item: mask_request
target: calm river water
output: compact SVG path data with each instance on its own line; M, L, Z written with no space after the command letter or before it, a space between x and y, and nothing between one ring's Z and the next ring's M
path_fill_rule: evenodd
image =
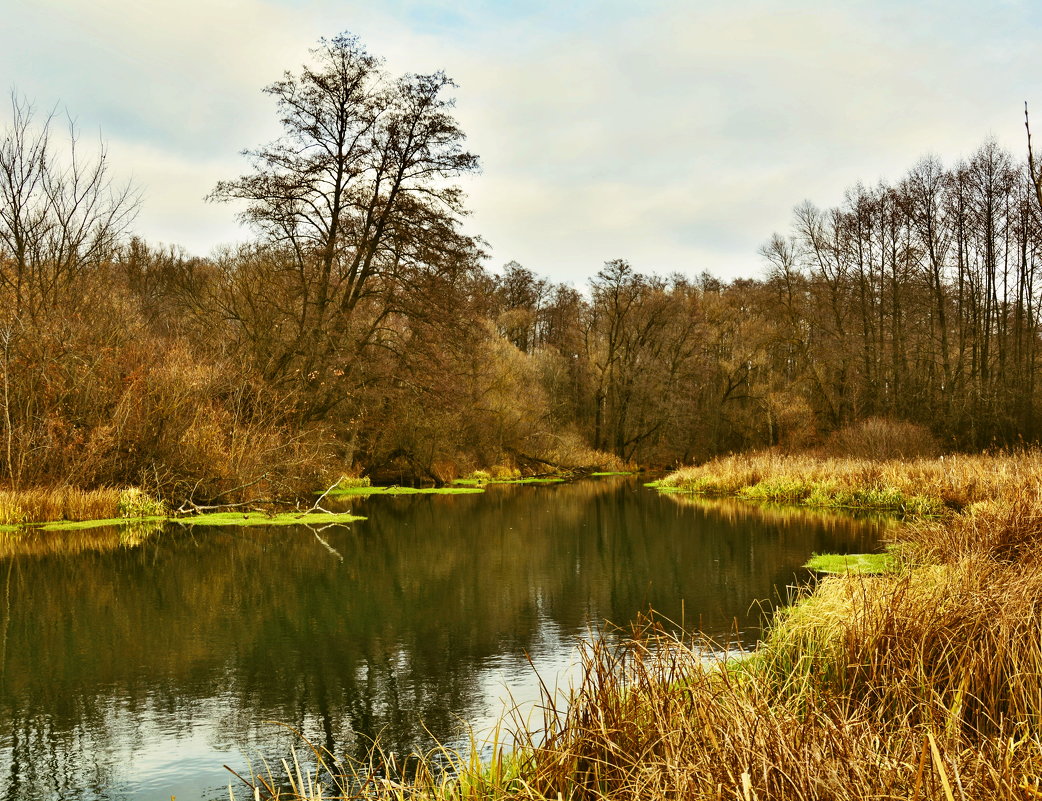
M777 599L787 585L808 578L800 566L813 551L861 551L875 548L883 524L726 502L697 502L644 489L635 478L603 478L551 486L492 486L484 495L377 497L351 503L367 520L344 528L169 528L146 536L112 529L0 538L0 799L146 799L156 801L227 798L228 765L242 772L249 760L287 756L294 736L270 721L286 723L337 753L362 753L372 737L399 754L460 737L463 720L481 728L501 714L505 697L533 701L538 685L526 653L549 684L566 683L578 638L608 621L623 625L648 608L720 635L737 630L745 643L755 643L763 600Z

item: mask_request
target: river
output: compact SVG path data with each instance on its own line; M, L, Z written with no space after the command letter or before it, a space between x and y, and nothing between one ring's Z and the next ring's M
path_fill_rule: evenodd
M482 495L353 498L349 508L368 520L324 528L188 528L171 525L153 533L104 530L0 536L0 800L157 801L228 798L229 771L287 755L297 739L281 722L337 754L361 755L373 738L398 754L460 739L465 723L482 730L502 714L506 698L527 703L538 697L538 675L563 688L573 673L578 638L628 623L650 607L669 620L751 647L760 631L764 603L784 597L786 586L809 578L800 566L813 551L857 552L877 548L884 524L836 515L660 495L633 478L598 478L547 486L492 486Z

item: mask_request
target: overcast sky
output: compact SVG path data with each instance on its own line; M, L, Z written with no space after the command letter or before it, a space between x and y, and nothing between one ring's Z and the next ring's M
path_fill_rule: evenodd
M581 284L611 258L625 258L643 272L709 272L724 278L761 275L758 247L775 231L787 231L793 207L807 198L823 206L838 202L850 184L897 178L921 156L932 153L948 163L969 155L990 135L1021 158L1024 153L1023 101L1032 103L1042 136L1042 0L937 1L746 0L591 0L514 2L471 0L1 0L0 73L16 91L46 110L58 102L74 116L84 134L106 139L114 171L133 178L145 197L134 231L151 241L177 244L198 255L249 236L236 224L234 207L203 202L217 181L245 171L240 151L276 137L273 101L259 90L287 69L296 71L318 38L350 30L395 73L443 70L458 82L457 111L472 150L482 157L482 174L467 182L472 214L468 226L489 241L492 268L512 260L558 280Z

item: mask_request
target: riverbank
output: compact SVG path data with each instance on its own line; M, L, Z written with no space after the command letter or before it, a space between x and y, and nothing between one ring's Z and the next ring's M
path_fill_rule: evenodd
M0 532L11 532L34 527L56 530L76 530L93 527L159 522L174 520L186 524L213 525L289 525L307 523L350 522L351 516L345 513L326 511L319 506L303 511L297 505L260 499L250 502L198 505L187 499L174 511L170 504L135 487L86 489L70 486L0 489ZM560 483L584 475L582 471L564 471L551 475L523 476L518 470L499 467L489 471L476 471L447 485L418 487L396 485L386 486L372 485L368 478L342 476L333 487L315 491L311 497L330 498L367 497L373 495L450 495L482 493L487 485ZM600 475L625 475L625 473L605 473Z
M1011 455L975 455L955 454L934 458L880 460L781 454L770 451L733 455L675 471L653 485L661 490L710 495L732 495L748 500L791 503L811 506L893 511L914 519L960 512L975 503L1013 498L1042 480L1042 452L1033 450Z
M309 509L275 508L263 510L226 507L194 508L189 511L172 511L166 503L136 488L84 490L71 487L61 487L52 489L0 490L0 532L9 534L36 529L51 531L73 531L93 528L150 525L160 526L167 521L175 521L183 525L236 526L319 524L353 522L364 518L345 512L328 511L317 506Z
M652 626L621 646L587 643L584 675L565 713L548 715L543 736L521 733L522 748L481 763L464 762L454 778L424 769L411 785L380 785L389 797L581 799L945 799L1025 799L1042 797L1042 463L1037 451L1020 454L885 462L757 455L730 458L672 474L662 484L676 489L714 486L739 495L743 487L785 482L832 487L841 492L892 491L928 499L941 516L920 518L892 531L893 569L879 576L836 575L825 578L776 617L762 644L752 656L707 668L699 642L680 642Z

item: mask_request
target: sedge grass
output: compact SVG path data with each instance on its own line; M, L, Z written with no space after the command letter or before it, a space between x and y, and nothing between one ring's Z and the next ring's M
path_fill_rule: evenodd
M84 490L67 487L0 490L0 525L20 525L28 523L66 520L71 521L121 517L120 511L121 491L111 488Z
M910 517L936 516L949 511L958 511L979 502L1010 500L1026 493L1035 492L1042 482L1042 451L1036 449L1017 453L990 455L949 455L933 458L880 460L783 454L768 451L722 457L697 466L681 468L657 482L657 488L711 495L734 495L751 500L784 501L809 505L899 511Z

